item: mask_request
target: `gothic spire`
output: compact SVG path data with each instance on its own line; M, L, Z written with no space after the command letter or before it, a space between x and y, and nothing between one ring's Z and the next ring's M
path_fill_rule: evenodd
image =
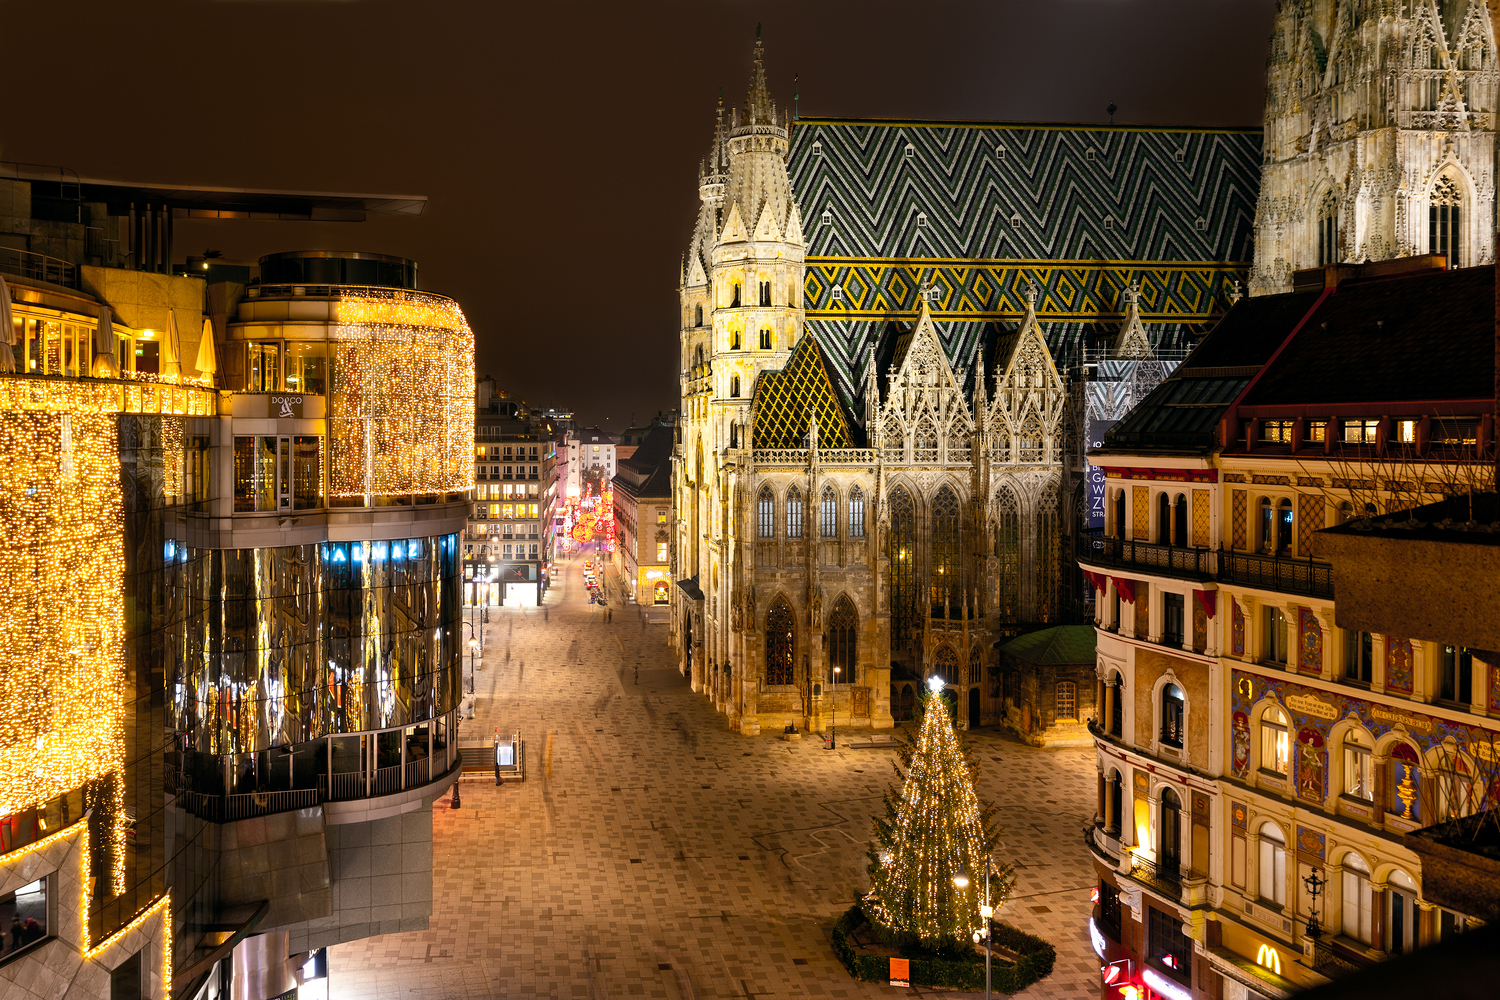
M745 107L745 125L774 125L776 116L774 104L770 97L767 85L764 64L763 45L758 27L753 59L753 67Z

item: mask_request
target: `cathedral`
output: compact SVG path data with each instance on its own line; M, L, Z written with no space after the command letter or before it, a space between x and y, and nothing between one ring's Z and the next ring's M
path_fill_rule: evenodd
M1492 225L1491 112L1494 99L1493 40L1467 4L1404 0L1282 0L1275 17L1264 128L805 118L771 100L758 38L745 102L719 111L698 179L699 213L679 275L682 413L674 452L673 643L681 669L739 732L888 726L909 716L922 684L938 676L961 724L1017 723L1017 695L995 648L1021 632L1093 616L1071 552L1094 521L1086 483L1085 443L1147 393L1241 295L1289 288L1292 271L1321 262L1424 252L1436 246L1457 265L1484 261L1482 228ZM1313 189L1337 207L1333 223L1317 222Z
M1282 0L1276 12L1267 67L1264 164L1256 213L1256 249L1251 294L1290 291L1292 271L1336 262L1358 262L1429 253L1445 256L1451 268L1490 263L1494 220L1494 129L1500 79L1491 20L1484 0Z

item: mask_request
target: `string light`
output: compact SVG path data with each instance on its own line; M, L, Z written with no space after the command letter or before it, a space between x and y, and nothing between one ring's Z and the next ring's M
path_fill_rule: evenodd
M867 918L902 937L910 937L929 947L966 947L980 925L979 904L988 844L995 838L987 833L988 810L982 809L975 793L971 771L944 701L935 694L928 701L899 802L887 798L887 818L875 820L876 843L870 849L872 889L864 904ZM1007 898L1014 875L1006 865L991 879L990 904L997 907Z
M336 303L336 324L330 332L332 359L329 404L329 494L336 497L387 496L468 491L474 487L473 445L474 335L457 303L445 297L396 289L344 293Z

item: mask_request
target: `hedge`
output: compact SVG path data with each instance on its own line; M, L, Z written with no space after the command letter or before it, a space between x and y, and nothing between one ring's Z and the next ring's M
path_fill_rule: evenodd
M993 924L994 941L996 945L1020 956L1015 962L994 959L992 971L993 990L1008 994L1018 992L1050 974L1056 958L1054 946L1044 940L998 921ZM927 956L910 958L910 980L913 985L943 987L972 991L984 989L985 979L985 960L977 955L970 959L946 958ZM889 957L861 953L849 941L852 932L866 922L862 909L857 903L835 923L832 936L835 953L854 978L867 981L889 982Z

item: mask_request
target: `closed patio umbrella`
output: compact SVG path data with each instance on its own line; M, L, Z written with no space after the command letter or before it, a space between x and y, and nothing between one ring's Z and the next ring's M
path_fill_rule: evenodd
M11 300L8 287L2 276L0 276L0 373L12 373L16 371L14 352L15 336Z
M94 377L107 378L117 378L120 374L120 369L114 354L115 348L115 338L113 330L111 307L104 306L101 311L96 328L94 340L94 356L92 364L92 373Z
M200 373L211 376L217 371L217 363L213 327L210 317L205 317L197 357L196 366Z
M171 379L179 379L182 374L180 359L181 353L179 329L174 310L169 308L168 315L168 326L163 339L161 350L162 373Z

